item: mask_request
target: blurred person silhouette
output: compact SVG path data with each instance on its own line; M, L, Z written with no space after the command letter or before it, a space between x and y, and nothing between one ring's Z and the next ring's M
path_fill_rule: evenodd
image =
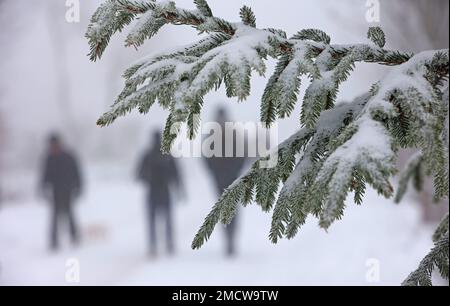
M138 178L145 186L147 190L147 198L146 202L148 229L149 233L149 255L153 258L157 256L157 243L158 237L161 237L160 230L160 226L165 227L165 239L167 251L170 256L175 253L172 207L173 197L171 191L173 191L181 197L185 194L177 164L173 156L161 154L160 147L162 136L159 131L154 131L151 137L150 146L144 154L138 165L137 174Z
M80 241L79 231L73 210L73 202L81 195L82 187L82 181L79 166L76 158L64 146L58 134L54 133L48 137L48 151L43 165L40 188L43 194L52 204L51 218L50 243L50 249L54 251L58 250L59 246L59 232L62 225L67 226L70 234L72 245L78 245Z
M226 109L222 107L219 107L216 112L215 122L221 126L221 139L215 139L213 146L215 147L217 141L221 141L221 146L222 152L221 156L215 156L204 159L215 184L217 196L220 196L239 176L246 162L246 158L243 156L236 156L240 145L242 145L241 138L245 136L237 131L233 131L233 138L227 138L226 136L227 132L232 132L231 130L226 132L225 124L230 121ZM225 227L226 249L226 257L233 257L236 252L236 245L235 241L238 218L237 214L230 224ZM226 147L232 145L233 145L233 156L226 156Z

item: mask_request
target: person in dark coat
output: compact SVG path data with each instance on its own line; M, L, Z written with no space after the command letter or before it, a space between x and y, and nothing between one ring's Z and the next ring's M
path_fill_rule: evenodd
M50 199L52 206L50 245L51 250L57 250L59 247L59 230L63 224L68 226L69 231L72 243L76 246L80 241L79 231L73 210L74 200L81 194L82 188L82 183L79 166L75 157L65 149L58 135L54 134L49 137L48 152L44 164L41 181L41 188L46 197Z
M220 196L239 176L246 162L246 158L243 156L237 156L237 146L241 143L238 138L245 136L239 133L235 133L232 138L233 143L229 143L226 140L226 136L225 123L229 121L227 113L224 108L218 108L215 121L221 126L222 134L222 139L218 139L218 141L222 141L222 156L215 156L205 159L207 167L215 183L217 196ZM226 245L226 256L231 257L236 253L235 240L238 218L237 213L235 217L232 221L225 229ZM234 149L233 156L226 156L226 146L233 145Z
M151 258L157 256L157 239L159 235L158 225L163 225L165 228L167 250L170 255L174 254L173 222L172 217L172 202L171 189L179 194L183 194L183 187L181 183L179 172L175 159L170 155L165 155L160 152L161 136L161 132L155 132L152 137L152 142L151 146L140 160L138 167L138 179L143 182L147 190L147 214L149 234L149 249ZM162 220L162 224L157 223Z

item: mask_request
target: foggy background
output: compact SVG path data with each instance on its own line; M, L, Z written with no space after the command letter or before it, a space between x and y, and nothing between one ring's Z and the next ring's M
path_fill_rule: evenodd
M183 159L178 161L187 192L186 200L174 204L177 255L150 260L146 256L146 232L144 212L144 189L133 179L137 160L148 145L150 132L162 128L168 113L156 105L144 116L133 113L104 129L95 125L96 120L108 107L122 88L121 74L133 62L146 55L190 43L199 39L195 30L185 26L167 26L138 50L123 47L124 33L114 36L102 59L94 64L86 56L90 49L84 36L91 15L102 1L80 0L81 18L80 23L68 23L65 18L68 8L63 0L0 0L0 285L31 284L68 284L65 278L67 259L74 258L80 261L81 284L124 285L136 284L153 285L309 285L316 284L397 285L413 270L432 245L431 238L432 230L448 205L448 201L439 207L430 209L430 188L421 196L411 192L399 207L369 191L361 208L350 202L345 217L326 233L319 229L316 220L310 219L296 239L273 246L267 238L271 218L254 207L242 209L239 221L238 255L232 261L223 256L223 232L219 226L210 241L199 251L190 250L191 240L217 198L210 177L200 159ZM369 25L365 17L368 8L363 0L320 1L266 0L235 0L231 1L209 1L214 14L227 20L238 21L240 6L250 5L256 14L258 27L282 28L290 35L304 28L320 28L330 35L333 43L364 43ZM53 131L60 132L66 144L80 159L85 180L85 192L76 207L84 241L78 248L65 247L60 253L50 254L47 249L49 206L37 193L39 175L46 148L47 135ZM428 49L449 48L449 5L447 0L381 0L380 24L387 34L387 48L416 52ZM243 104L226 98L223 88L206 96L202 119L211 121L218 106L226 106L234 121L259 121L259 101L267 80L255 75L252 81L252 95ZM363 93L390 68L360 63L350 78L341 88L339 100L349 100ZM298 128L299 102L292 117L279 122L279 140L283 140ZM380 266L380 280L374 283L368 282L366 275L370 259L376 259ZM195 8L191 0L176 0L180 7ZM271 74L275 61L269 60L267 78ZM399 165L410 152L404 152Z

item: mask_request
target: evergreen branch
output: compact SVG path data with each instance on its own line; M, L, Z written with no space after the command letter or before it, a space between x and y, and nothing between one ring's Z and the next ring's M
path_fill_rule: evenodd
M151 37L157 33L162 26L166 24L183 25L189 25L195 27L201 32L219 32L232 36L235 32L235 28L229 23L219 18L213 17L211 12L205 0L196 1L199 11L191 11L177 8L174 2L157 2L153 0L145 1L119 0L106 0L96 11L92 17L86 33L91 50L89 56L93 62L100 58L108 45L111 37L117 32L122 31L124 27L132 22L137 16L141 15L141 22L132 33L127 36L126 43L127 47L131 45L136 47L142 44L144 40Z
M379 27L370 27L368 31L368 38L379 47L382 48L385 46L386 42L385 34L383 30Z
M143 61L127 70L124 74L126 86L111 109L98 120L98 124L102 126L110 124L117 118L137 107L142 114L147 112L156 99L164 108L170 108L174 102L175 92L180 91L186 80L189 84L186 89L190 92L182 104L189 104L189 100L201 99L209 91L225 83L228 97L237 97L239 101L245 100L250 93L250 80L252 69L264 74L266 54L276 58L281 53L280 62L264 93L261 108L262 121L268 126L278 117L282 118L290 116L295 106L300 88L301 77L306 74L313 82L307 91L302 112L302 122L309 127L313 126L321 111L330 108L334 105L338 89L340 83L346 80L356 61L385 62L391 56L397 61L407 59L394 56L392 52L365 46L344 47L323 45L330 42L329 36L318 30L310 29L302 31L289 40L283 31L268 29L255 29L251 32L247 29L212 16L206 1L197 1L198 10L193 11L177 8L174 2L168 2L120 0L109 0L95 12L87 33L92 50L91 59L95 60L101 56L111 36L137 17L138 21L126 39L126 45L137 47L154 35L166 24L191 25L201 32L213 33L207 39L183 50L157 56ZM234 44L241 46L247 42L250 33L254 36L262 38L250 49L256 57L243 57L239 54L250 54L237 48L230 48ZM240 11L245 24L253 28L254 22L254 14L247 6ZM331 56L336 59L329 71L320 71L321 57ZM151 81L156 85L140 88L141 84ZM240 60L235 62L228 60L232 58ZM190 130L195 131L194 127L190 125ZM365 58L357 54L364 53ZM157 94L152 93L150 89L155 90Z
M435 231L433 235L433 242L437 243L438 241L442 239L449 230L449 214L447 213L448 214L444 217Z
M245 25L250 26L256 28L256 18L251 8L247 6L243 6L240 11L240 16L242 21Z
M311 136L313 131L305 129L298 132L280 145L276 153L280 160L275 168L266 169L260 167L260 163L271 157L265 157L255 162L249 171L241 178L235 182L223 193L221 197L205 220L195 237L192 246L195 249L200 248L209 238L217 224L220 221L225 224L231 222L239 203L248 204L252 201L255 196L254 189L259 189L261 194L256 196L257 202L262 208L265 211L269 210L275 199L273 195L276 192L272 189L271 191L264 190L265 181L260 179L261 176L269 174L276 175L283 172L282 168L285 164L281 161L286 157L286 152L291 150L295 151L299 151L301 147ZM274 180L269 184L277 185Z
M191 141L192 140L194 139L197 133L200 126L200 114L203 104L203 99L204 98L200 97L196 99L191 101L189 108L189 112L187 120L188 132L188 137Z
M149 9L153 11L156 18L162 18L168 23L175 25L189 25L195 27L201 32L207 31L208 32L221 32L225 34L234 35L234 29L231 24L219 18L214 17L205 0L200 1L196 1L196 3L198 10L194 11L178 8L176 7L175 2L171 1L165 2L159 2L151 0L153 3L149 4L149 2L124 0L117 0L121 5L121 10L135 14L140 14L144 13Z
M177 119L177 115L175 111L173 110L172 110L166 121L166 125L164 129L163 134L161 148L161 152L164 153L168 153L171 151L172 145L175 140L176 139L178 134L181 127L180 123Z
M308 143L302 143L300 148L303 148L303 153L292 174L292 170L288 173L286 181L282 189L274 210L271 229L269 237L274 244L284 235L288 238L293 238L306 220L307 216L317 210L317 205L321 207L321 201L311 202L308 196L310 186L314 183L319 169L323 166L325 155L323 148L327 146L331 140L338 136L344 127L350 123L360 112L368 100L368 96L363 96L356 99L351 103L343 103L334 109L323 112L317 126L317 128ZM318 194L323 194L327 189L322 189Z
M111 37L117 32L119 32L134 19L137 14L129 11L125 12L120 10L119 2L115 0L108 0L99 7L92 17L86 33L86 37L89 41L90 51L89 56L91 61L95 61L100 58L108 45Z
M422 182L420 181L423 175L422 166L423 158L422 153L418 152L410 158L406 164L405 168L401 174L399 180L398 186L397 193L395 197L395 202L398 203L402 200L407 190L408 184L410 182L411 178L415 178L415 185L417 190L420 190L422 186Z
M331 43L331 39L328 34L327 34L321 30L315 29L304 29L299 32L292 37L293 40L311 40L317 42L322 42L328 45Z
M279 101L277 97L278 89L277 84L281 74L286 68L290 62L290 58L286 55L282 55L275 68L274 74L270 78L267 84L262 97L261 108L261 120L268 128L277 118L277 110L279 107Z
M260 163L275 155L260 159L244 176L229 187L214 206L194 239L192 247L198 248L209 239L217 223L229 224L234 216L239 204L247 205L255 200L264 212L273 210L272 221L269 237L273 243L284 237L293 238L310 214L318 218L320 226L326 228L343 217L348 193L353 191L355 204L361 205L366 188L371 185L382 196L389 197L394 193L389 181L396 172L395 161L399 148L414 148L420 152L408 164L400 179L396 200L400 200L406 191L407 182L413 179L416 188L421 186L424 175L434 176L435 198L448 197L449 188L448 103L448 85L449 75L448 50L424 52L416 55L383 49L386 42L385 33L378 26L368 30L369 44L331 45L331 38L324 32L314 29L302 30L290 38L281 30L256 28L256 17L248 6L240 10L241 23L232 23L214 16L206 0L194 0L197 10L187 10L177 7L174 2L107 0L94 14L86 34L90 47L90 58L94 61L101 57L112 36L136 19L136 23L126 39L126 45L137 47L153 36L166 24L193 26L199 33L208 33L207 37L189 46L141 60L124 72L125 86L109 111L98 120L99 126L107 125L136 108L142 113L147 113L155 102L170 111L162 141L162 151L168 153L184 122L188 124L188 137L192 139L197 132L205 95L224 84L227 95L241 101L249 98L252 71L264 76L265 62L269 56L279 61L264 91L261 103L261 118L268 127L277 120L291 115L297 103L302 79L306 76L311 82L307 89L302 104L301 121L302 129L280 145L276 153L279 162L272 169L260 168ZM350 103L335 104L341 84L346 81L357 64L362 62L390 66L388 74L371 88L369 93ZM407 285L431 285L431 272L437 267L442 276L448 279L448 216L436 231L434 238L436 245L406 281Z
M194 2L197 7L197 8L204 16L209 17L213 17L213 15L212 11L209 6L206 0L194 0Z
M437 267L441 275L447 280L449 279L449 232L447 231L443 237L436 242L434 247L427 256L423 259L419 265L418 269L411 273L407 278L402 284L404 286L432 286L432 273L436 267Z
M138 19L138 23L131 31L128 35L125 41L125 46L133 46L137 49L141 45L142 45L145 40L150 38L157 34L157 33L166 23L166 19L162 18L155 17L154 12L150 11L141 15Z
M242 200L244 195L245 189L244 191L245 182L250 178L250 174L242 178L238 181L233 184L227 189L225 191L219 200L215 205L210 213L209 213L200 229L196 235L192 243L192 249L198 249L208 240L217 224L220 220L224 224L229 224L236 213L237 206Z

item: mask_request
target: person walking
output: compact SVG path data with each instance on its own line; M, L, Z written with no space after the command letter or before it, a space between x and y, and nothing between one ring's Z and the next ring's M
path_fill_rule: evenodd
M68 227L72 243L77 246L80 241L80 236L78 227L73 208L75 199L81 195L82 187L82 181L79 167L77 159L64 146L60 138L57 134L53 134L49 137L48 146L48 152L44 162L41 180L41 190L51 202L50 249L54 251L59 248L59 233L60 229L63 225Z
M159 226L165 227L165 239L167 251L170 255L175 254L172 206L173 198L171 191L177 192L179 194L183 194L183 188L177 164L174 158L170 155L163 155L160 150L161 140L162 136L160 132L153 132L150 146L141 159L138 166L138 178L145 186L147 190L147 199L146 203L149 238L149 249L151 258L157 256L157 242L159 237L161 237Z

